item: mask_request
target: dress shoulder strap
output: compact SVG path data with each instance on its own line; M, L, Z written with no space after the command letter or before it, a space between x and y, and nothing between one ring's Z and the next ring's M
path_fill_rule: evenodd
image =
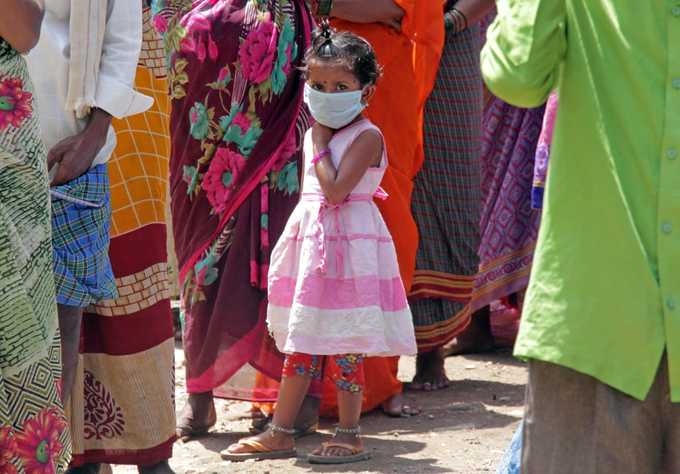
M339 133L348 133L344 139L346 145L345 150L363 133L369 130L378 132L382 138L383 144L383 156L382 156L380 168L386 167L388 162L387 157L386 145L383 133L377 126L367 119L363 119L348 127Z

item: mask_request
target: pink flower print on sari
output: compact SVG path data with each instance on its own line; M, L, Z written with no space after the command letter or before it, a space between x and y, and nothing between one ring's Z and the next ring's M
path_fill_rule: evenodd
M26 474L54 474L56 470L56 462L61 453L63 446L60 440L60 436L66 428L66 420L53 407L42 410L35 418L28 419L24 424L23 430L16 433L17 453L23 463Z
M274 171L280 171L284 167L297 151L298 147L297 138L297 134L295 128L292 128L288 134L282 146L277 150L277 154L276 161L273 168Z
M278 41L278 36L275 24L269 19L258 24L255 29L251 31L241 45L239 51L239 58L241 67L244 77L248 80L258 84L265 82L271 75L274 65L276 56Z
M207 44L208 42L208 54L209 58L213 61L216 61L218 57L218 50L217 46L215 42L212 38L211 35L208 35Z
M222 84L226 84L227 82L231 80L231 72L229 68L225 66L220 70L217 81L218 82Z
M153 17L152 21L155 31L161 34L165 34L168 30L168 23L167 18L160 14L158 14Z
M250 128L252 123L250 119L246 115L241 112L237 113L232 122L233 125L237 125L241 129L242 133L246 133Z
M217 150L212 160L208 170L203 179L202 186L207 195L208 200L215 212L220 213L224 211L226 201L233 189L233 185L236 181L245 163L245 158L241 155L226 148L220 146Z
M213 39L210 31L211 25L209 20L205 15L197 14L189 17L185 25L187 36L181 41L181 50L184 52L191 52L195 53L198 60L203 63L208 56L213 61L217 60L219 51L217 45Z
M17 444L10 427L4 427L0 429L0 474L17 474L17 470L12 461L17 450Z
M32 113L32 94L24 90L22 80L18 78L11 78L0 81L0 132L11 126L16 128L20 127L24 120L30 117Z

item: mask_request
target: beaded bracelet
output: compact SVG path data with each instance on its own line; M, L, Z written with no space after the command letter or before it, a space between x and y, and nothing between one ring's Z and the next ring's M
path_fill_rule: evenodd
M466 15L458 9L454 7L445 14L445 26L448 31L452 30L456 33L459 33L468 29L468 21Z
M324 158L331 155L331 150L328 148L325 149L321 150L318 154L314 156L311 162L313 166L314 165L321 161Z

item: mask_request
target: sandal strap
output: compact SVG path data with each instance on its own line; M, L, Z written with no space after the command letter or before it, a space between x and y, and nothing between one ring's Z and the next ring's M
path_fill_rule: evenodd
M337 448L344 449L350 452L350 455L354 455L362 453L364 450L356 447L349 444L331 441L329 442L322 443L322 447L325 453L329 449L333 448Z
M238 442L240 445L245 447L252 448L254 453L264 453L274 451L261 443L255 440L251 439L245 439Z

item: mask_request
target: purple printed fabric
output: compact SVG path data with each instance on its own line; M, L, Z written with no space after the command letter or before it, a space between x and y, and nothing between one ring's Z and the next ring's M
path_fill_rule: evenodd
M532 192L532 207L535 209L542 209L543 203L543 198L547 177L549 160L552 142L554 127L557 115L559 101L556 93L553 93L548 100L542 128L537 147L536 154Z

